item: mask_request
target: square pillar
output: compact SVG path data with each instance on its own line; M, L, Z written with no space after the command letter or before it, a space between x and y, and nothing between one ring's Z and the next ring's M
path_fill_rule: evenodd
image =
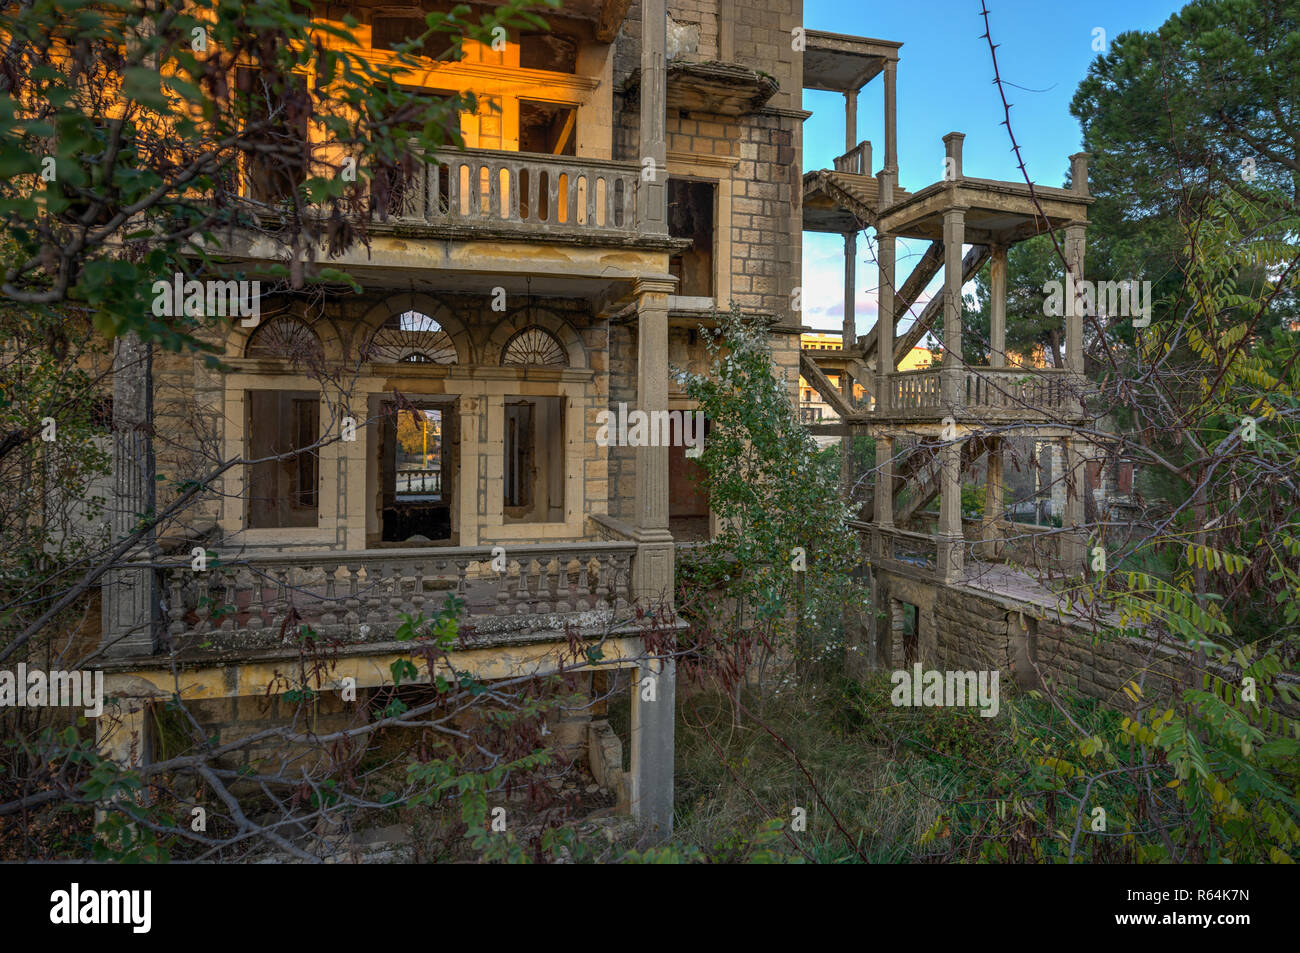
M666 148L665 125L666 93L666 38L667 16L665 0L641 0L641 70L639 90L639 161L645 163L647 159L653 159L654 175L650 180L640 179L637 209L638 229L642 234L667 235L666 202Z
M631 806L633 815L641 827L644 842L657 843L671 836L673 823L675 736L675 662L672 658L649 658L641 661L633 672L634 681L631 687Z
M887 60L884 65L883 87L884 103L884 169L896 177L898 172L897 139L897 60ZM881 209L886 208L891 202L881 201Z
M1004 500L1003 441L997 437L986 437L986 480L984 514L981 530L981 537L985 544L982 551L985 558L996 558L999 550L998 543L1001 534L997 524L1002 519Z
M844 279L844 312L842 326L842 351L857 346L855 305L856 249L857 232L850 232L843 235L845 264Z
M1086 490L1085 469L1086 463L1081 440L1066 437L1061 442L1062 451L1060 455L1064 462L1063 474L1064 496L1061 555L1064 571L1070 575L1084 574L1089 562L1084 528L1085 520L1085 503L1084 494Z
M141 519L153 516L156 504L155 460L152 439L153 413L152 371L152 348L132 332L117 339L113 359L112 473L114 494L109 503L109 520L113 544L133 535ZM161 624L161 589L154 569L122 567L109 570L102 576L101 647L107 657L121 657L152 654L157 650ZM156 552L156 533L151 527L127 553L123 561L150 561Z
M669 482L669 448L664 445L635 447L635 523L640 544L633 568L633 594L647 611L660 604L671 606L673 597L673 546L668 527ZM668 410L668 328L667 297L674 284L670 278L637 280L635 287L637 310L637 408L648 413Z
M990 268L990 341L991 347L990 366L997 368L1006 367L1005 339L1006 325L1006 302L1008 251L1006 245L993 245Z
M1082 335L1084 300L1080 283L1084 280L1086 229L1083 225L1069 225L1066 229L1065 250L1072 293L1066 294L1065 366L1076 374L1083 374L1083 358Z
M892 406L891 384L890 376L895 371L894 356L896 255L896 240L894 235L877 230L878 302L876 349L876 415L888 415ZM892 203L893 187L893 173L886 168L878 177L880 203L882 208Z
M876 484L874 498L874 521L881 529L892 529L894 525L892 492L893 480L893 437L880 434L875 438L875 456Z
M961 296L963 264L964 208L959 207L947 210L944 214L943 234L944 250L944 351L941 369L941 387L944 412L959 418L962 412L962 401L961 385L964 378L964 367L962 349L962 319Z
M961 455L963 442L955 441L941 447L939 451L941 466L940 514L938 526L938 567L941 578L946 582L956 582L962 574L964 559L964 539L962 527L961 498Z
M844 93L846 113L845 153L850 152L857 144L857 120L858 90L849 90ZM866 174L870 174L869 169Z
M459 546L475 546L479 544L480 521L478 500L480 482L485 475L480 470L480 446L479 441L480 409L484 402L478 397L463 395L458 399L459 425L459 478L457 504L459 515Z

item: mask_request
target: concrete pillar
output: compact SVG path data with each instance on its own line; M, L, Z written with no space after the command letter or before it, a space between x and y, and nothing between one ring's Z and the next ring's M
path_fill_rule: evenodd
M639 663L631 690L631 805L633 814L642 828L644 841L660 842L672 834L675 743L675 663L674 659L648 658Z
M990 343L991 347L990 366L999 368L1006 366L1005 338L1006 324L1006 300L1008 252L1006 245L994 245L992 249L990 276Z
M1003 454L1003 439L996 437L986 437L986 480L984 514L981 530L981 536L984 542L983 555L987 558L996 558L998 554L998 541L1001 533L996 523L1003 518L1004 494Z
M961 497L961 442L952 442L940 448L941 474L940 509L938 528L938 567L942 579L947 582L956 582L962 574L964 558L964 540L962 526Z
M961 296L963 264L964 207L945 210L943 224L944 244L944 350L941 368L941 386L945 413L958 418L962 412L962 384L965 373L962 350L962 319Z
M857 116L858 90L850 90L845 92L846 123L845 146L845 153L851 151L857 144Z
M1066 531L1062 536L1061 556L1064 570L1070 574L1081 574L1086 570L1087 556L1087 543L1083 528L1085 523L1085 458L1082 452L1082 442L1071 437L1061 441L1064 463L1064 510L1062 514L1062 528Z
M480 456L479 431L481 408L484 402L478 397L464 395L458 400L459 422L459 499L457 503L459 514L459 546L478 546L480 528L479 505Z
M635 447L635 511L639 548L634 562L632 584L635 597L647 611L661 604L671 606L673 595L673 546L668 527L669 479L669 448L664 446ZM674 284L669 278L657 279L638 279L635 286L638 327L637 408L647 412L668 411L668 332L667 297Z
M957 132L951 132L943 137L945 148L945 181L956 181L962 178L963 174L962 164L963 160L962 152L965 134Z
M153 516L156 503L155 463L152 441L152 348L132 332L116 340L113 362L113 445L112 450L113 498L109 503L110 527L114 543L132 534L143 517ZM102 577L101 647L106 655L118 657L151 654L157 649L156 635L161 631L160 590L154 569L114 568ZM125 560L150 560L156 553L156 535L151 528L125 556Z
M1089 184L1089 163L1090 153L1080 152L1070 156L1071 166L1071 190L1082 196L1090 195Z
M1065 251L1071 279L1075 284L1074 294L1066 294L1065 367L1078 374L1083 374L1083 358L1082 337L1084 301L1079 283L1084 280L1086 229L1084 225L1070 225L1066 228Z
M857 341L855 308L856 248L857 232L850 232L843 235L845 264L844 277L844 312L842 324L842 349L846 351L855 346Z
M874 498L874 521L881 529L892 529L894 525L892 492L893 482L893 438L879 433L875 441L875 454L876 486Z
M885 146L884 169L893 174L896 180L898 172L897 139L897 97L896 93L897 81L897 60L887 60L884 66L883 76L884 98L884 134ZM880 207L884 208L888 205L882 200Z
M876 356L876 415L888 415L892 405L890 376L894 371L894 328L895 322L896 238L891 234L877 230L878 294ZM892 203L894 174L887 169L879 174L878 179L881 208Z
M665 125L666 91L666 34L667 16L665 0L641 0L642 38L639 119L639 159L644 164L648 158L654 160L655 175L652 181L641 180L637 210L639 231L644 234L667 235L666 204L666 148Z

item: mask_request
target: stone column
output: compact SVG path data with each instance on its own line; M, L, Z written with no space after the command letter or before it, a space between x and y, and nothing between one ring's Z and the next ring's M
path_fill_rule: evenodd
M661 842L672 834L675 743L675 660L652 658L641 661L634 671L634 682L631 687L631 803L633 815L640 824L645 842Z
M653 158L654 175L652 180L641 179L637 210L639 231L643 234L667 235L666 206L666 149L665 126L666 91L666 34L667 16L665 0L641 0L642 37L639 118L639 160L643 163Z
M896 94L897 78L897 60L887 60L884 66L883 88L884 92L884 134L885 146L884 169L897 176L898 170L897 141L896 130L897 98ZM882 200L881 208L887 207Z
M856 231L843 235L845 264L844 279L844 313L842 327L842 351L846 354L856 347L855 297ZM850 498L855 477L851 456L853 430L846 420L841 430L841 488L845 498ZM853 405L853 378L846 363L840 381L840 390L849 404Z
M1082 441L1075 438L1066 438L1060 442L1062 449L1060 455L1065 465L1063 470L1064 502L1062 517L1062 528L1066 531L1062 536L1061 555L1065 571L1070 574L1082 574L1086 568L1087 559L1085 531L1085 458L1082 452Z
M878 432L875 441L875 453L876 485L874 499L874 521L880 529L890 529L894 528L892 491L893 479L893 437Z
M844 312L842 324L842 350L847 351L857 345L855 305L856 255L856 231L843 234L845 267L844 274Z
M114 544L133 534L142 519L153 519L156 505L155 465L152 441L152 348L133 333L117 339L113 361L113 446L112 450L113 498L109 503L111 532ZM102 576L101 648L107 656L117 657L153 654L157 647L156 636L160 629L160 591L156 571L150 568L114 568ZM150 560L156 556L156 534L151 527L121 561Z
M986 437L986 485L984 511L981 536L985 543L983 553L986 558L995 558L998 554L997 542L1001 536L997 523L1002 517L1004 501L1003 442L1000 437Z
M990 366L997 368L1006 367L1005 335L1006 318L1007 246L998 244L993 246L990 269L990 341L991 347Z
M846 114L845 153L849 153L857 144L857 120L858 90L849 90L844 93ZM866 174L870 174L869 169Z
M940 448L941 475L940 512L938 526L938 566L941 577L947 582L955 582L962 574L964 558L964 543L961 506L961 455L963 443L955 441Z
M1084 572L1086 557L1086 541L1082 528L1085 522L1085 479L1082 446L1078 438L1069 437L1062 441L1063 481L1065 490L1062 526L1066 532L1062 535L1061 557L1066 572L1073 574ZM1077 293L1066 296L1067 316L1065 364L1074 377L1070 385L1078 391L1082 389L1084 366L1082 339L1084 298ZM1086 227L1081 224L1071 224L1066 227L1065 250L1073 281L1082 282L1085 276ZM1073 159L1073 172L1077 184L1087 189L1086 156L1081 164L1077 154Z
M962 318L961 295L963 265L964 209L959 207L944 212L944 349L941 367L941 385L944 413L959 419L962 414L962 384L965 373L962 350Z
M459 425L459 482L457 489L460 495L457 504L459 512L459 546L477 546L479 541L480 523L479 509L480 485L486 475L481 472L479 434L482 400L476 396L462 395L458 401Z
M876 353L876 415L888 415L891 409L890 377L895 369L894 359L896 240L893 234L877 229L878 303ZM892 203L894 174L887 169L879 174L878 181L881 208Z
M669 479L669 449L664 446L635 447L635 509L639 548L635 559L632 584L634 595L647 610L662 603L671 607L673 596L673 546L668 527ZM647 412L668 411L668 331L667 296L673 286L672 280L666 277L661 279L639 278L635 285L638 327L637 362L637 408Z
M1065 252L1071 279L1074 283L1074 293L1066 294L1065 364L1068 369L1077 374L1083 374L1083 360L1082 337L1084 301L1079 283L1084 280L1086 229L1083 225L1073 224L1066 227Z

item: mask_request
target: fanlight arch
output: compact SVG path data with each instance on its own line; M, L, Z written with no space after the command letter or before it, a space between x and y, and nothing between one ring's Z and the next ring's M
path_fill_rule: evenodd
M555 335L540 326L530 325L515 333L507 342L502 350L501 365L509 365L567 366L569 362L568 354Z
M364 347L363 359L378 363L407 363L458 364L458 354L451 336L437 320L422 311L408 310L392 314L375 332Z
M286 315L279 315L263 323L251 333L245 345L244 357L252 358L287 361L296 365L309 366L322 364L324 357L324 349L320 338L312 328L298 318Z

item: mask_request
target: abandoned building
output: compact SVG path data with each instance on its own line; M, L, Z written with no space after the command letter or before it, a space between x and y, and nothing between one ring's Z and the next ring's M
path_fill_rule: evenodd
M659 686L653 703L631 692L631 735L611 745L609 725L588 711L556 726L557 741L591 753L593 774L619 784L622 744L631 745L625 801L645 828L660 838L672 830L674 663L644 651L646 620L672 625L675 545L711 533L711 510L682 447L601 445L596 414L622 404L651 411L693 409L669 368L705 369L699 328L732 303L769 329L773 357L798 404L800 376L838 416L824 432L876 438L875 476L844 469L845 492L867 485L861 524L877 612L851 634L878 661L949 658L1016 667L1014 624L1045 610L1022 593L992 592L984 568L1025 547L1000 514L999 455L1010 426L1059 447L1069 469L1086 462L1069 426L1080 416L1080 315L1066 315L1064 370L1002 366L1007 245L1057 229L1081 275L1089 200L1086 156L1074 156L1070 189L964 177L961 133L945 136L949 176L911 194L899 187L896 98L901 43L804 30L799 0L752 5L726 0L575 0L548 17L550 33L511 37L500 51L466 41L460 61L431 60L409 83L434 95L472 90L480 107L459 117L465 148L441 149L369 224L370 243L331 263L363 285L363 293L267 297L260 322L212 337L230 372L208 369L196 356L154 355L151 393L127 339L119 347L115 392L113 534L124 537L152 497L147 459L169 480L182 480L213 460L259 460L223 471L218 491L186 510L187 539L153 541L104 578L101 646L122 719L100 741L118 759L150 757L148 707L178 692L218 734L244 720L294 653L284 627L302 623L343 644L327 690L350 678L361 692L389 684L390 663L410 652L393 638L402 613L435 611L449 592L461 596L472 640L454 653L457 667L485 680L550 672L562 665L600 677L621 666ZM842 234L846 257L844 329L834 350L802 350L797 300L803 229ZM827 170L803 171L803 88L844 94L846 151ZM962 363L959 289L987 259L992 261L994 361L986 368ZM353 15L373 57L409 34L424 8L364 3L317 5L323 20ZM858 234L877 233L880 323L860 336L853 309ZM1068 493L1046 559L1080 565L1081 497ZM973 526L961 513L962 470L986 456L990 506ZM859 94L877 78L885 133L878 149L856 139ZM936 367L902 364L942 307L944 348ZM230 258L253 274L273 256L272 244L251 234L231 241ZM932 243L910 276L895 275L894 247L900 237ZM569 664L569 633L606 640L600 665ZM942 269L943 289L915 316L911 305ZM891 613L912 618L920 638L896 639ZM189 551L194 543L217 558L196 572ZM271 195L277 184L250 173L246 188ZM349 366L346 389L317 369ZM139 425L151 401L155 436Z

